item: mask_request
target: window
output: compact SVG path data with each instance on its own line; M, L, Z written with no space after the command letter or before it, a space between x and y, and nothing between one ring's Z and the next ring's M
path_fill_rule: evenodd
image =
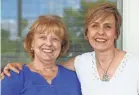
M70 48L67 54L58 60L58 63L71 57L74 56L78 55L82 53L92 51L91 47L89 46L87 41L85 40L84 39L83 34L84 28L83 30L84 23L84 19L85 13L86 13L89 6L91 6L97 2L96 0L2 0L2 19L1 23L2 27L1 26L2 32L2 41L1 39L2 47L1 53L2 59L2 67L8 63L9 62L22 62L27 63L31 60L30 59L28 55L24 50L23 45L23 40L28 31L31 24L39 15L50 14L55 14L61 16L63 19L68 28L68 32L70 37ZM121 8L118 10L122 10L121 4L120 0L109 0L111 2L116 3ZM117 46L121 47L121 41L120 39ZM108 0L104 0L104 1L108 1ZM97 0L101 1L103 0Z

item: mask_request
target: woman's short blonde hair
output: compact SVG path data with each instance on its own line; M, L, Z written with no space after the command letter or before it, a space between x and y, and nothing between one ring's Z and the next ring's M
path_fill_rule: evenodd
M42 32L52 33L56 34L62 41L61 47L61 51L59 55L59 57L65 54L67 51L69 47L69 42L68 38L67 31L65 24L64 24L59 16L53 15L49 15L45 16L39 16L39 17L32 25L28 33L25 38L24 43L24 47L25 49L29 54L33 61L34 57L34 51L32 49L32 43L34 36L35 33L44 33Z
M118 39L120 32L120 27L122 22L122 18L120 14L117 9L115 4L107 2L108 3L104 3L98 4L94 6L90 9L89 8L88 13L85 20L85 29L84 36L86 37L87 36L88 26L89 25L94 21L100 18L102 20L104 20L109 16L113 15L115 17L115 21L116 33Z

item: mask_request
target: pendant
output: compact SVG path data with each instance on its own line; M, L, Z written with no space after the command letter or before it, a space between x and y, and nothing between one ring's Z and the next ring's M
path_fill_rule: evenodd
M109 78L106 72L105 72L103 76L102 81L108 82L109 80Z

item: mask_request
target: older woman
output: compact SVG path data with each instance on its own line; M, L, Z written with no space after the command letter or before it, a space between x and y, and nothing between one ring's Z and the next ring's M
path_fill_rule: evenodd
M115 47L115 42L119 36L120 32L121 20L122 22L121 17L118 11L117 10L115 5L107 3L105 4L106 3L98 5L97 5L92 8L89 10L86 18L85 29L85 34L84 32L85 37L94 50L94 52L90 52L77 56L74 58L66 62L64 65L66 67L73 70L76 70L78 77L81 83L81 86L83 95L139 95L139 60L131 54L120 50ZM10 67L5 67L8 68L12 68L12 66L8 65Z
M24 41L24 47L25 49L29 54L33 61L26 65L23 65L23 69L21 70L19 74L17 74L13 72L11 72L12 76L10 77L5 77L1 82L1 88L2 95L81 95L80 86L80 85L75 72L67 69L60 65L56 65L56 59L61 56L67 51L69 44L66 30L65 26L62 22L58 16L40 16L36 21L31 27Z

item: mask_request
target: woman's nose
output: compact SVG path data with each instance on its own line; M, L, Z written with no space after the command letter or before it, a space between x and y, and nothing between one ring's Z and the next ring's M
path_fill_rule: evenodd
M99 36L100 35L104 35L104 29L100 27L98 31Z
M47 46L51 46L52 45L52 41L49 39L47 39L45 43Z

